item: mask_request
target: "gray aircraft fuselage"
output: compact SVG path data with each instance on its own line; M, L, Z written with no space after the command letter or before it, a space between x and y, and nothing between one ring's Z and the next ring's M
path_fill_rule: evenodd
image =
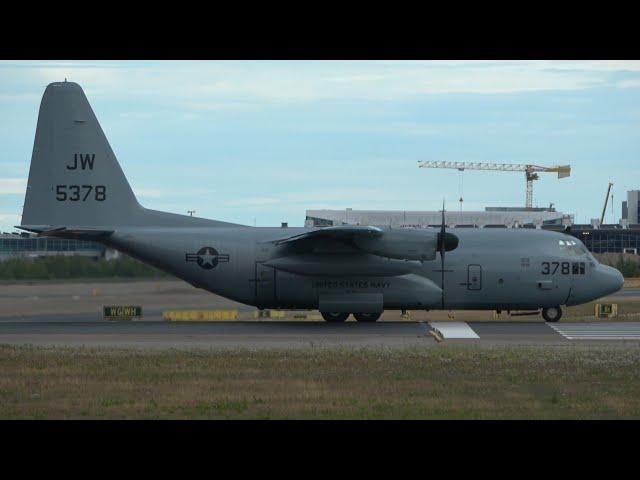
M366 253L337 241L326 240L322 246L313 245L313 252L296 252L286 245L276 246L272 241L312 230L296 228L219 227L213 228L139 228L121 229L108 240L110 245L163 269L195 286L239 302L264 308L284 308L317 309L322 295L351 296L361 294L381 294L384 309L461 309L518 310L585 303L616 291L622 286L619 271L598 263L577 239L564 233L525 229L447 229L459 238L459 246L445 255L444 305L441 304L441 292L433 287L441 284L440 260L412 261L386 258ZM189 259L204 247L209 247L224 259L218 262L216 258L203 265ZM562 249L559 240L576 242L582 248ZM425 229L425 236L433 233Z
M599 264L578 239L562 233L527 229L445 229L444 220L441 229L395 229L372 226L339 226L316 229L296 228L258 228L151 210L140 206L79 84L56 81L48 86L41 102L22 218L20 228L43 235L98 241L160 268L198 287L233 300L263 308L319 309L328 320L343 321L349 313L357 314L358 320L373 321L386 309L462 309L517 310L542 309L545 318L555 321L561 316L560 306L582 304L621 289L623 281L619 271Z

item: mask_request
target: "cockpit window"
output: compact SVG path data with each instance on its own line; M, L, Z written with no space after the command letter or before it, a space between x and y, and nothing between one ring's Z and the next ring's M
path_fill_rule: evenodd
M576 240L570 239L560 239L558 242L560 251L563 255L572 256L579 256L584 255L588 253L585 247L580 243Z

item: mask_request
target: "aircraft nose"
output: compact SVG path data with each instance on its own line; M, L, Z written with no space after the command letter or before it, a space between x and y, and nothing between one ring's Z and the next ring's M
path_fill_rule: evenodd
M608 295L614 293L618 291L623 287L624 283L624 279L622 274L616 269L610 266L600 265L599 268L600 272L599 273L600 280L603 292L605 292L602 296Z
M623 287L624 280L622 274L615 268L600 264L599 263L585 283L581 282L575 285L566 305L576 305L586 303L613 294Z

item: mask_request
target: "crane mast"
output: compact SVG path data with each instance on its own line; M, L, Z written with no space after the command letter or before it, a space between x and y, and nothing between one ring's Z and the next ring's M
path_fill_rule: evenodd
M613 183L609 182L607 191L603 208L600 220L600 225L604 224L604 220L605 214L610 192L613 185Z
M545 167L536 165L528 164L493 163L475 162L432 161L420 161L418 164L419 168L441 168L456 169L460 171L469 170L488 170L495 171L524 172L526 179L526 200L525 204L527 208L532 208L533 200L533 181L539 179L538 172L553 172L558 174L558 179L570 176L571 169L570 165L550 167Z

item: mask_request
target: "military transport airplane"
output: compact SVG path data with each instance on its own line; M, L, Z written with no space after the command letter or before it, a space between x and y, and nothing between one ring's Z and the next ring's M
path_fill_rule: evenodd
M616 269L599 264L580 241L568 234L532 229L447 229L443 220L441 228L416 229L342 225L322 228L259 228L146 209L139 204L79 84L64 81L48 84L41 102L21 225L17 227L40 235L96 241L130 255L211 292L260 308L319 309L326 321L345 321L351 313L360 322L376 321L385 309L467 309L541 312L546 321L558 321L562 314L561 306L583 304L621 289L623 277Z

